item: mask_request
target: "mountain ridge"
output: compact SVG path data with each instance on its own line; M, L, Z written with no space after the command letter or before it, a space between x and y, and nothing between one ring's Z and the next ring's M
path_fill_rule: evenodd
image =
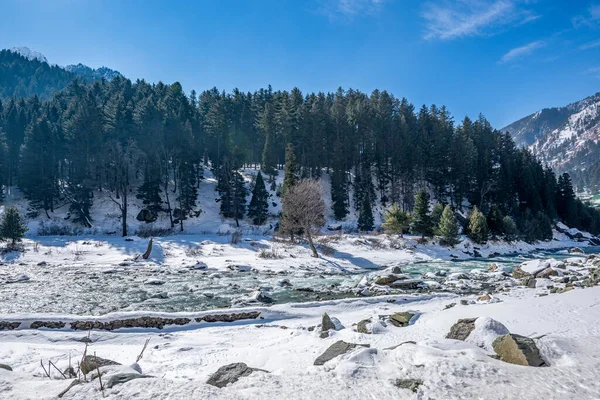
M600 91L581 100L562 107L546 108L523 118L501 129L511 134L517 144L528 148L543 162L559 172L569 172L574 178L574 182L580 192L600 193Z

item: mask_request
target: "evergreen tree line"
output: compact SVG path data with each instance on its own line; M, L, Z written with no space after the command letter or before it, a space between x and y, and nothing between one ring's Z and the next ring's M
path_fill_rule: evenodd
M509 134L494 130L483 116L474 121L466 117L457 125L445 107L423 106L417 111L408 101L377 90L369 95L356 90L303 94L297 89L275 92L269 87L250 94L235 90L228 93L213 89L200 93L185 94L180 84L154 84L117 77L108 82L83 83L76 80L46 102L36 97L0 102L0 161L2 186L19 186L29 200L33 213L51 213L58 205L68 204L73 220L88 227L93 223L90 211L97 191L105 192L121 211L124 235L127 229L125 222L131 197L137 197L151 214L167 213L173 227L199 212L196 201L204 169L208 166L216 178L222 215L237 221L247 217L258 225L266 221L268 192L256 182L251 190L258 199L246 204L248 189L240 170L244 168L260 168L262 185L274 187L274 176L287 164L282 194L299 179L331 176L332 214L341 221L354 209L359 215L359 230L373 230L373 207L397 205L400 211L414 213L416 193L423 188L434 203L463 211L466 199L489 219L509 217L515 222L520 234L543 238L545 232L538 225L558 218L571 226L598 233L600 229L600 212L576 200L568 174L558 178L526 149L518 149Z
M7 99L13 97L20 98L22 97L27 98L35 95L43 99L50 99L54 93L65 88L75 77L74 74L58 66L51 66L47 63L36 60L29 60L17 53L7 50L0 50L0 99Z

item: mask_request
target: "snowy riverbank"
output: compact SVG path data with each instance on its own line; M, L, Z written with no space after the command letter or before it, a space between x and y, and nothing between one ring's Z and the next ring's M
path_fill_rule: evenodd
M327 394L330 399L396 398L493 399L519 398L532 399L594 398L600 391L597 376L600 354L600 287L538 297L539 289L523 289L498 295L500 302L461 305L459 296L449 294L430 296L396 296L394 304L389 297L272 306L266 311L264 320L254 320L229 324L205 324L192 330L92 332L88 353L127 365L134 362L146 339L150 338L149 346L139 364L144 373L156 378L138 379L105 390L106 399L151 399L217 398L228 399L274 398L309 399ZM60 368L67 368L69 355L74 360L79 360L86 345L80 341L87 333L22 330L11 332L0 332L0 361L12 367L13 371L0 370L0 392L5 398L24 399L54 398L70 384L53 369L51 380L45 376L38 360L51 360ZM470 342L445 339L451 327L459 318L490 317L504 324L510 332L535 337L546 335L535 341L548 367L523 367L490 358L487 351ZM218 388L204 383L219 367L241 361L253 368L264 369L270 373L255 372L224 388ZM405 311L415 313L408 326L379 325L373 334L357 333L355 324L362 320ZM370 345L337 357L321 366L313 365L316 358L337 340ZM73 387L63 398L101 398L98 381ZM318 325L324 312L338 319L345 328L330 332L328 338L320 339ZM416 393L394 386L396 379L411 379L423 382ZM446 309L451 302L458 305Z

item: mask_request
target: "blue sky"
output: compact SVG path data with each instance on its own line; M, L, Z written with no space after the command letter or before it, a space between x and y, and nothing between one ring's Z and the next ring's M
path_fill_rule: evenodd
M482 113L498 128L543 107L563 105L600 91L600 1L500 0L246 0L188 1L118 0L1 0L0 47L27 46L44 54L50 62L62 65L81 62L94 67L105 65L118 70L131 79L143 78L149 81L181 82L185 90L201 91L215 86L228 91L235 87L249 92L271 84L275 90L298 87L303 91L333 91L339 86L367 91L385 89L399 97L406 97L418 107L422 104L446 105L457 120Z

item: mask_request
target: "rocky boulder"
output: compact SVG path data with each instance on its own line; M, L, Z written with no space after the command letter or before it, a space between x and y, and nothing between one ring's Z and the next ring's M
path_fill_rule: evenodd
M348 343L341 340L331 345L329 348L314 361L314 365L319 366L324 365L328 361L329 361L358 347L364 347L368 348L371 346L368 344L362 344Z
M540 367L546 365L540 354L538 349L533 339L523 336L515 334L506 334L495 339L493 343L493 349L502 361L518 365Z
M81 364L81 372L84 374L88 374L91 372L95 371L99 368L106 366L115 365L121 365L121 364L112 360L100 358L100 357L90 355L86 355Z
M394 383L395 386L399 388L411 390L415 394L423 383L423 381L416 379L397 379Z
M470 334L475 328L475 322L477 318L471 318L467 319L460 319L451 327L450 331L446 336L447 339L452 339L464 341Z
M404 327L408 326L410 321L415 314L408 312L401 312L390 315L389 320L394 326L399 327Z
M241 378L249 375L256 371L269 373L265 370L248 367L245 363L234 363L222 367L217 370L209 379L206 383L220 388L227 386L229 384L237 382Z
M371 319L367 319L360 321L357 325L357 332L359 333L368 334L372 334L371 330L369 328L369 324L371 323Z
M577 247L573 247L575 248L571 248L569 251L570 254L584 254L584 252L581 248Z
M324 332L330 330L330 329L335 330L335 326L331 319L327 313L324 313L322 317L321 331Z
M558 276L558 272L554 269L550 267L536 274L536 278L548 278L552 276Z
M388 286L395 282L407 279L409 279L409 277L405 275L393 274L387 274L389 275L380 276L376 277L373 282L378 285L381 285Z
M135 379L148 378L153 378L153 376L140 374L136 373L117 373L109 376L107 381L105 387L109 389L115 386L115 385L122 384Z
M9 371L13 371L13 370L9 365L0 363L0 369L3 369Z

